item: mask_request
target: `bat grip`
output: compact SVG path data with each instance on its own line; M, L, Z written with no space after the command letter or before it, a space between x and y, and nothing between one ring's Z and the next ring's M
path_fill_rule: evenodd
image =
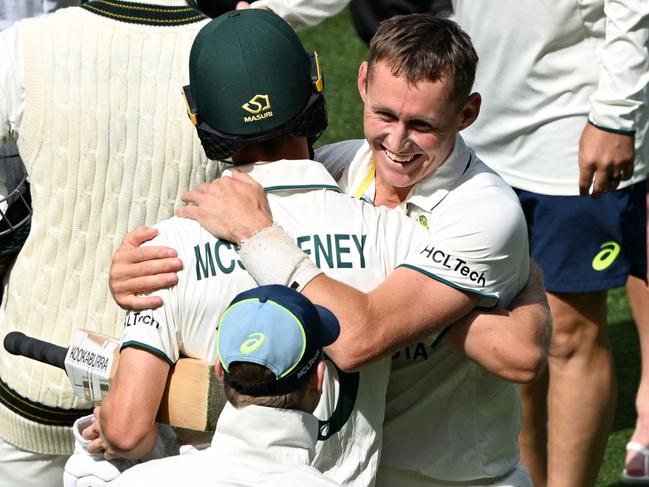
M13 331L7 334L4 340L4 347L10 353L16 355L21 355L62 369L66 369L64 363L67 352L67 348L60 346L28 336L20 332Z

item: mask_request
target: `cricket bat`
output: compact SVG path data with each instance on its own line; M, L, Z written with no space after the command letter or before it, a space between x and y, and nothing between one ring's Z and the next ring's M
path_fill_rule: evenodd
M117 370L119 359L119 343L117 339L86 330L75 330L71 345L67 348L30 337L19 332L9 332L4 339L4 347L10 353L27 357L63 369L68 377L77 396L95 403L100 403L108 392L111 380ZM156 419L159 422L177 427L199 431L214 431L217 419L226 402L222 386L215 377L213 365L201 360L192 358L182 358L171 368Z

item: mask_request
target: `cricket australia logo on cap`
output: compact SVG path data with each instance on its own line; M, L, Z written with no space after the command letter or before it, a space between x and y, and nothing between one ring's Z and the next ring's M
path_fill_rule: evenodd
M273 112L271 110L271 106L268 95L258 94L241 106L246 111L251 114L243 117L244 122L248 123L268 118L273 116Z

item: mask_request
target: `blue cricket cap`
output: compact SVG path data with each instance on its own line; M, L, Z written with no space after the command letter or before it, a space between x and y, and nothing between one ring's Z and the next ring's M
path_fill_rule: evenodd
M285 286L273 285L255 288L241 293L235 297L223 314L219 322L217 336L217 349L220 362L225 372L225 382L241 393L253 396L280 395L296 390L305 382L321 355L322 348L332 343L337 339L340 330L338 320L332 312L321 306L315 305L300 293ZM236 362L254 363L266 367L276 375L275 384L241 384L229 376L229 366Z

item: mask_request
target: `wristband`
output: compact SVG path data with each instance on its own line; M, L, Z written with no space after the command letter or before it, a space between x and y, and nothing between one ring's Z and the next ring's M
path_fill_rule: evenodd
M314 278L322 273L301 249L297 247L293 238L285 232L281 226L274 224L273 225L254 234L251 238L241 242L240 253L241 260L248 272L260 286L274 284L281 284L301 292L304 287Z

